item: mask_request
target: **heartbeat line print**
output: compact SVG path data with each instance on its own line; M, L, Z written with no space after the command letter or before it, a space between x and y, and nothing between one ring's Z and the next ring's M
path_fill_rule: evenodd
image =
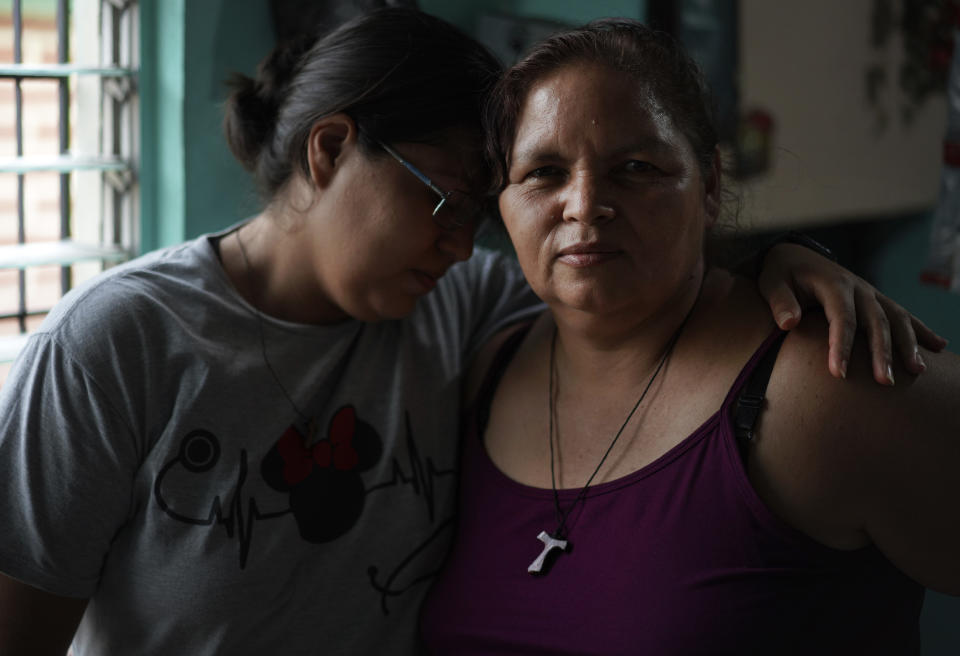
M409 412L405 412L406 440L408 455L408 468L406 472L397 458L392 458L392 477L388 480L368 488L367 494L377 490L402 485L411 485L417 495L422 496L426 505L430 521L434 521L435 495L435 479L442 477L456 475L456 468L438 469L431 458L427 457L425 461L421 459L411 426Z
M384 582L379 582L379 568L374 565L369 566L367 571L371 586L380 594L381 610L384 616L389 615L388 598L402 595L417 585L424 583L438 575L443 558L429 560L425 563L416 561L435 541L443 539L446 533L453 528L454 516L440 522L431 535L408 554L401 561L386 577ZM398 578L407 569L418 565L429 568L427 572L416 576L404 584L397 585Z
M281 517L291 512L289 508L281 511L265 513L259 511L255 498L251 497L247 501L245 513L243 499L243 487L247 477L247 453L245 449L240 450L240 463L237 477L226 512L224 514L220 494L213 498L208 515L204 518L191 517L174 511L164 499L161 489L165 475L173 466L179 464L194 473L200 473L209 469L215 464L219 454L219 446L214 437L205 431L194 431L185 438L178 457L170 461L159 471L154 484L154 496L162 511L175 520L192 525L205 526L218 525L223 526L228 537L233 539L235 533L239 543L239 562L241 570L245 569L253 535L253 526L256 521ZM205 455L201 463L195 457L198 452Z

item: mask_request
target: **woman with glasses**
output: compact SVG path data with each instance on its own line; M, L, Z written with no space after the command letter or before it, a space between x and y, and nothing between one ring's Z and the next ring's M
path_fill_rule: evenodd
M480 344L504 326L533 315L540 307L515 263L505 256L472 252L477 202L490 183L481 150L481 102L502 71L485 49L443 22L413 10L390 9L359 18L315 42L277 49L252 78L237 77L224 124L230 148L256 179L266 200L263 213L228 230L151 254L109 272L63 299L28 345L0 394L0 653L63 653L72 639L73 654L413 654L417 648L416 618L427 583L438 568L451 534L461 375ZM787 245L768 259L786 258L810 273L809 293L820 296L841 325L855 310L872 333L882 363L891 355L883 305L873 289L814 254ZM888 303L897 346L912 354L916 343L908 314ZM794 309L791 292L774 281L775 311ZM840 358L853 333L839 331L835 356Z

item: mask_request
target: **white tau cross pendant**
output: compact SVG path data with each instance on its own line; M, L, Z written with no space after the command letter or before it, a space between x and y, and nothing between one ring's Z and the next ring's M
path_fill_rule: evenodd
M528 573L535 574L545 573L543 569L548 556L553 549L559 549L562 551L566 550L568 544L566 540L557 539L553 537L545 531L541 531L537 538L544 544L542 552L539 555L528 567Z

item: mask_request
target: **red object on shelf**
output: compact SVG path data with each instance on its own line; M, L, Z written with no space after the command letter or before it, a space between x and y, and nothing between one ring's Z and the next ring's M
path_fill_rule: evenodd
M945 289L949 289L951 283L950 278L940 273L933 271L923 271L920 276L921 282L941 287Z
M754 109L741 116L737 137L735 170L738 177L744 178L765 172L769 167L775 121L770 113L761 109Z
M952 141L945 141L943 145L943 163L949 166L960 168L960 142Z

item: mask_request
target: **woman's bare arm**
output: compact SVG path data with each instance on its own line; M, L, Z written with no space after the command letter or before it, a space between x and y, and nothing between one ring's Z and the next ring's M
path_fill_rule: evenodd
M870 413L877 405L864 398L864 423L861 439L866 447L863 459L847 464L860 485L856 502L863 520L865 532L893 563L910 576L928 587L947 594L960 595L960 416L957 405L960 400L960 358L951 353L929 355L927 373L915 379L908 378L882 407Z
M70 643L89 600L58 596L40 590L0 574L0 654L12 656L65 656Z
M960 594L960 459L960 358L951 353L924 353L928 370L920 377L899 369L896 387L882 387L873 383L869 354L863 346L854 349L846 382L834 379L820 364L827 348L824 339L828 329L822 317L812 316L805 320L786 340L768 390L768 408L762 415L751 474L762 497L791 524L827 545L845 549L874 543L896 567L925 586L949 594Z

